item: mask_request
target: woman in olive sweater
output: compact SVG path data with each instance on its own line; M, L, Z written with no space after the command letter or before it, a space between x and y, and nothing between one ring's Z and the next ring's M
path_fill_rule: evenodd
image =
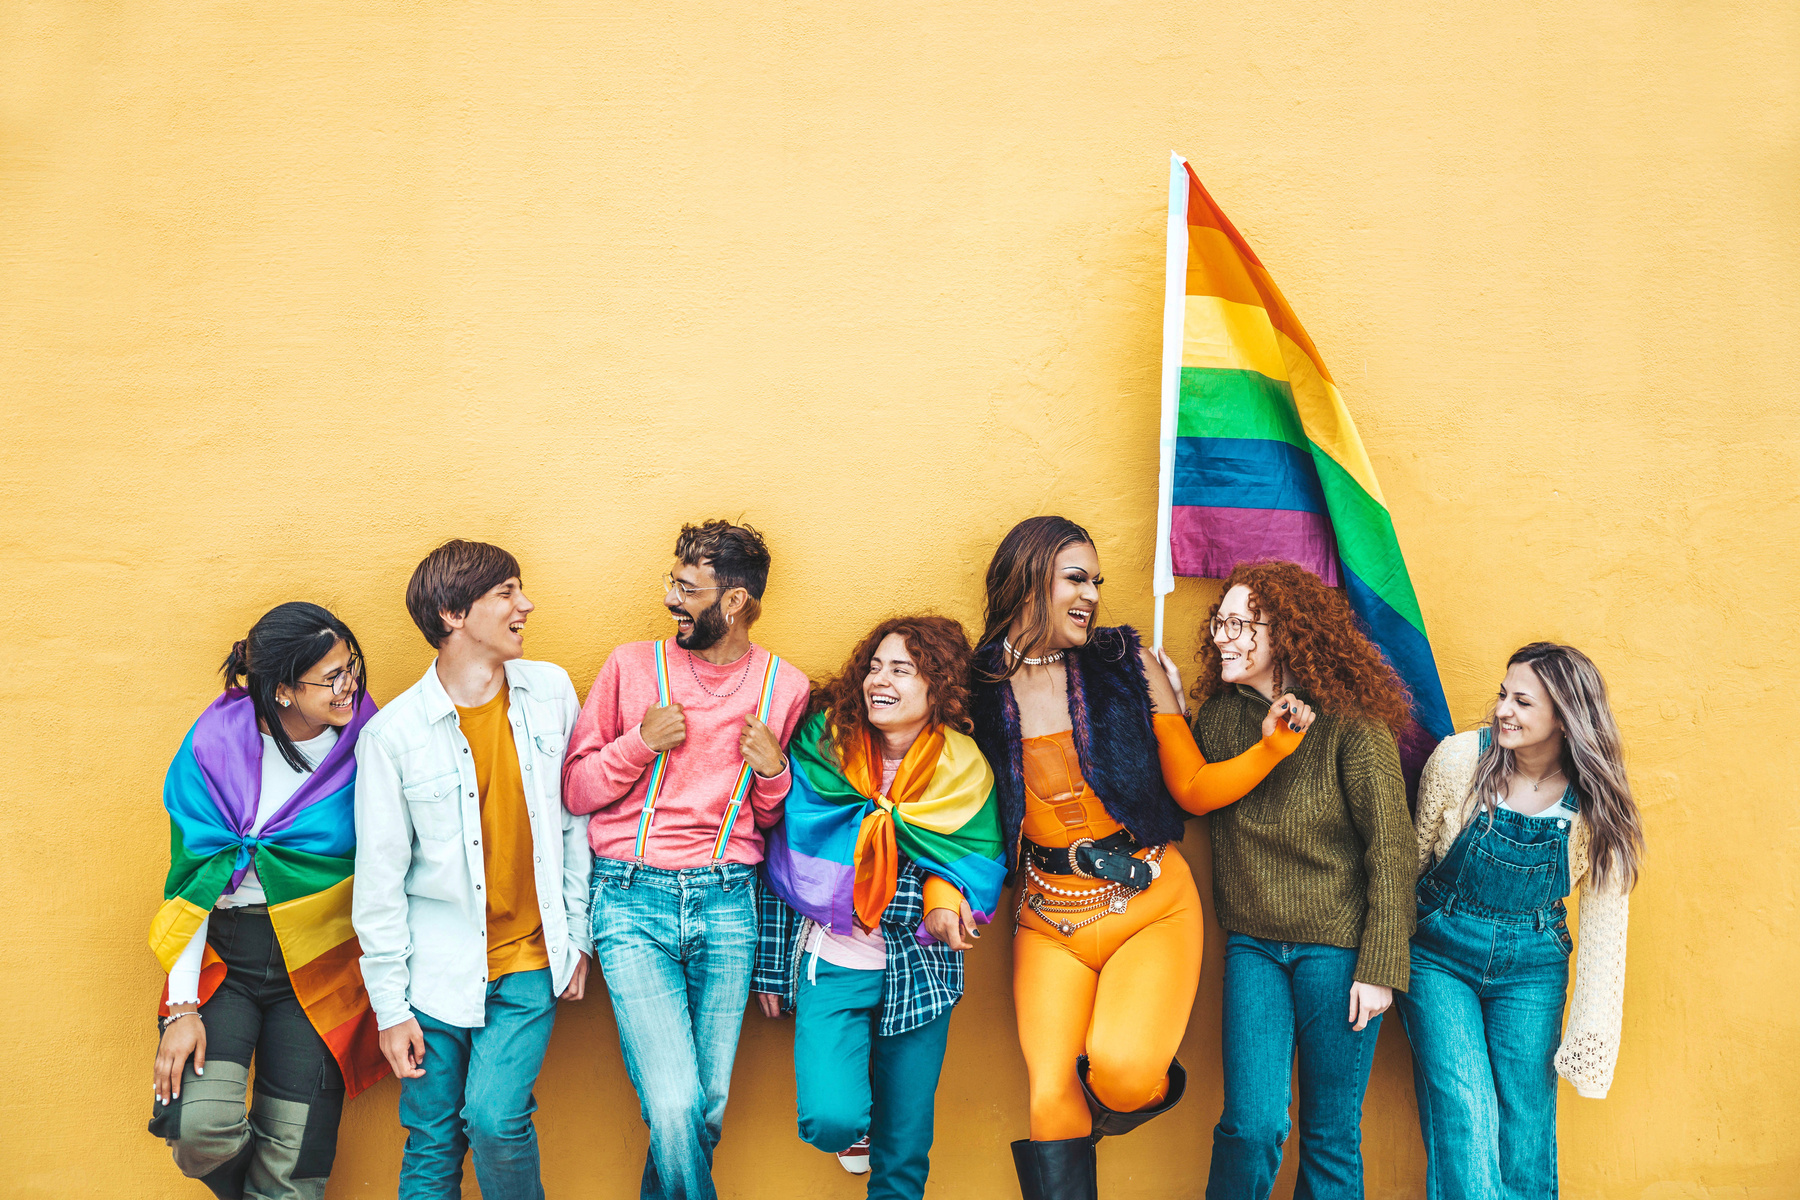
M1238 567L1209 619L1196 695L1195 737L1207 762L1223 761L1255 744L1271 699L1287 690L1314 707L1319 715L1301 746L1241 801L1211 814L1216 912L1227 933L1223 1018L1224 1111L1216 1128L1207 1193L1209 1200L1264 1200L1271 1192L1287 1135L1291 1072L1298 1050L1301 1126L1298 1196L1321 1200L1363 1196L1360 1117L1381 1015L1407 986L1417 856L1395 737L1409 717L1404 687L1358 626L1345 597L1296 564L1279 562Z

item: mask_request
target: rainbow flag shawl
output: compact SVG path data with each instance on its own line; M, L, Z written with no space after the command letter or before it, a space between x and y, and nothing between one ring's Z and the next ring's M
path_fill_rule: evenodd
M149 945L166 971L171 969L221 895L237 887L254 861L297 999L341 1066L348 1096L354 1096L388 1072L359 968L361 949L350 922L355 842L353 816L356 737L377 707L367 694L325 758L256 836L251 836L260 794L263 744L252 700L243 688L232 688L207 707L186 736L166 775L163 800L171 820L171 861L163 902L150 926ZM225 966L208 946L202 970L200 999L207 1000L225 976Z
M764 870L769 884L788 906L829 929L842 932L853 928L856 844L864 818L876 810L877 801L858 792L847 777L826 734L827 714L818 713L803 722L788 745L793 778L783 821L768 837ZM988 923L997 908L1006 870L994 775L970 736L945 728L939 761L920 800L892 809L895 839L901 852L925 871L958 887L980 923ZM922 927L914 933L923 944L931 940Z
M1164 352L1163 494L1160 498L1156 594L1171 591L1175 575L1223 578L1240 562L1279 559L1296 562L1343 590L1367 632L1412 693L1414 728L1400 741L1410 783L1433 745L1454 731L1419 606L1382 492L1349 412L1320 354L1259 259L1182 159L1172 156Z

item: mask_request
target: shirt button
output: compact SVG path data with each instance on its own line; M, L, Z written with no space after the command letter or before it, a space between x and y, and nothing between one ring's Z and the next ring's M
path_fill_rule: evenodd
M524 768L528 773L531 769L531 765L528 763L527 763Z
M534 857L534 862L541 863L541 856Z
M474 791L470 791L468 794L470 798L474 798L476 794Z
M462 751L463 753L468 754L470 750L465 746Z
M472 845L478 846L479 844L478 839L472 840Z

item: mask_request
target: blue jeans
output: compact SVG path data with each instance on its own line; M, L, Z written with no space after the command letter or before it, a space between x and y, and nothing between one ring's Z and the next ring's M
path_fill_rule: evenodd
M423 1077L401 1080L399 1119L408 1131L398 1189L399 1200L455 1200L461 1196L462 1161L472 1146L476 1173L483 1200L543 1200L537 1139L531 1116L537 1106L531 1092L544 1060L554 1021L556 1001L548 968L505 975L487 985L484 1027L454 1027L415 1010L426 1044Z
M644 1200L715 1200L710 1164L720 1137L736 1048L749 993L757 937L755 867L740 863L674 871L611 859L594 860L592 918L597 957L612 1000L623 1056L651 1137L640 1193Z
M883 1038L879 1033L885 971L846 968L820 960L815 964L816 982L802 978L797 995L794 1053L800 1137L816 1148L835 1153L867 1135L871 1138L868 1198L919 1200L924 1194L934 1133L935 1094L945 1052L951 1009L921 1027Z
M1206 1193L1208 1200L1265 1200L1271 1193L1289 1130L1290 1083L1298 1054L1300 1161L1294 1200L1351 1200L1364 1196L1360 1132L1361 1110L1378 1035L1379 1017L1355 1033L1347 1019L1358 951L1319 944L1269 941L1234 932L1227 939L1223 1005L1224 1112L1214 1131L1213 1151Z
M1553 1060L1561 1035L1571 940L1561 911L1540 919L1467 914L1451 902L1422 915L1411 950L1411 992L1397 995L1397 1006L1412 1045L1421 1129L1428 1154L1427 1193L1429 1200L1549 1200L1558 1194L1556 1139L1557 1086Z

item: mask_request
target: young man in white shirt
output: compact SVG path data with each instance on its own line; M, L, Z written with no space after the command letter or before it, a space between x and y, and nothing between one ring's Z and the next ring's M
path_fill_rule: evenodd
M415 570L406 593L408 611L439 656L422 678L371 718L357 744L355 929L362 947L361 969L378 1024L380 1048L401 1083L400 1118L408 1133L399 1186L400 1200L453 1200L461 1195L462 1160L470 1146L484 1200L542 1200L531 1092L549 1043L556 999L582 999L592 950L588 910L589 849L584 821L567 813L561 802L561 757L580 706L564 669L523 659L523 629L531 611L515 557L492 545L454 540L433 551Z

